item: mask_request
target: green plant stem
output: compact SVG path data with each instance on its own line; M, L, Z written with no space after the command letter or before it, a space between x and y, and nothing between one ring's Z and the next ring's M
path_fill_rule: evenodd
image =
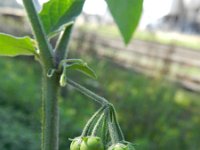
M89 90L77 83L69 79L67 80L68 84L69 84L78 90L85 95L91 98L101 104L109 107L107 114L108 122L109 131L111 136L112 143L115 144L121 141L124 141L124 136L122 131L119 125L118 121L116 117L116 112L114 106L110 103L104 98L99 96L93 92Z
M55 57L57 65L59 64L60 60L61 60L67 57L68 50L66 49L69 47L67 47L70 40L71 34L73 28L73 24L71 24L67 26L62 34L61 34L56 46L55 51Z
M114 106L111 105L110 107L112 114L113 119L115 127L117 131L119 141L124 141L125 139L122 131L117 119L116 111L114 107Z
M108 126L107 121L108 119L106 115L107 115L105 112L105 115L102 126L102 140L104 144L104 149L106 149L106 143L108 143L108 136L109 136L107 128Z
M92 135L91 133L92 136L96 136L97 133L101 123L102 123L102 121L105 115L103 112L97 121L92 131Z
M43 65L48 68L52 68L53 64L52 51L52 49L46 37L45 32L36 10L34 6L33 0L23 0L23 3L25 7L27 13L36 39L37 41L38 47L40 51L40 55Z
M104 98L99 96L93 92L87 89L74 81L73 81L69 79L67 81L69 85L70 85L75 88L82 93L87 96L99 103L103 105L110 105L110 103Z
M108 109L107 114L106 113L108 120L108 128L110 135L112 144L115 144L119 142L120 141L119 139L118 132L117 134L116 129L114 123L112 121L113 117L112 119L112 111L111 113L110 109Z
M59 86L59 76L56 74L50 78L49 79L46 75L47 73L48 72L44 71L43 76L43 80L42 99L42 150L58 150L59 136L58 138L59 132L59 118L58 99L57 101Z
M59 121L58 106L57 95L59 87L59 79L58 74L55 73L51 78L48 78L47 75L50 68L54 68L54 61L52 55L52 49L46 37L43 27L36 11L32 0L23 0L24 5L26 9L28 16L32 26L35 37L37 41L38 46L40 53L40 61L42 65L43 72L42 93L42 136L41 149L44 150L58 150L58 145L59 137L58 139L59 131L58 132L59 125Z
M96 111L94 115L90 118L85 126L81 135L82 137L87 136L89 131L91 127L94 122L95 120L96 122L97 117L101 114L106 107L107 106L103 106L97 111Z

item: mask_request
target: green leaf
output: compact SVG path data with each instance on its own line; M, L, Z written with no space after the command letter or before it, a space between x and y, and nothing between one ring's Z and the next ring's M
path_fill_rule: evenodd
M33 40L31 38L27 37L18 38L10 35L0 33L0 56L9 56L26 55L34 55L36 53L35 48L35 44Z
M97 77L94 71L85 63L74 63L69 65L68 66L67 64L66 69L72 69L80 71L85 74L88 75L88 76L96 79Z
M40 17L44 26L46 33L49 36L51 36L63 29L63 27L71 22L73 22L77 16L81 13L85 0L51 0L49 1L43 5L43 8L39 15L40 15Z
M132 36L134 31L135 31L137 26L139 22L142 11L143 0L106 0L107 3L110 11L121 33L123 37L125 43L128 44Z

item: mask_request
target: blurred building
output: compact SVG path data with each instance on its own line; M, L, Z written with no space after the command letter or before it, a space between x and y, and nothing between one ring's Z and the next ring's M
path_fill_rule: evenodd
M199 34L200 32L200 0L173 0L169 11L165 16L155 23L153 24L149 24L148 28L157 28L161 29L174 30L186 33L190 33L194 34L195 33Z
M172 30L187 33L196 33L200 34L200 0L144 0L144 8L143 15L140 26L141 28L145 28L153 30L158 30L156 29L165 30ZM86 20L84 21L90 23L105 24L112 24L113 20L108 11L105 1L97 0L87 0L85 6L83 10L84 12L82 16L83 20ZM0 3L0 14L3 10L4 12L6 11L2 9L2 7L7 8L22 8L22 6L18 3L16 3L21 1L19 0L1 0ZM38 11L42 8L41 7L39 3L45 2L45 0L34 0L35 4L36 7Z
M0 32L6 33L8 34L12 34L18 36L26 35L26 34L30 33L30 28L25 18L25 13L23 9L22 5L21 5L15 0L0 0Z
M22 6L17 3L16 0L1 0L0 3L0 7L5 7L18 8L22 8Z

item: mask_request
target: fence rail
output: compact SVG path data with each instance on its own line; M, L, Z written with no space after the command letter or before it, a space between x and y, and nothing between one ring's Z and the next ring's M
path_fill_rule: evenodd
M112 60L119 64L132 69L139 72L153 76L160 74L164 75L168 78L179 83L184 87L190 90L196 91L200 92L200 49L199 51L182 47L178 47L174 45L166 45L157 43L138 40L134 40L128 47L125 47L121 40L109 38L101 36L96 33L86 32L76 30L73 38L77 41L78 48L94 50L100 55L103 56L112 57ZM6 8L0 8L0 16L11 18L23 22L24 15L25 15L23 10Z
M95 34L97 33L83 32L78 31L79 35L78 37L75 31L74 38L77 42L78 48L85 49L95 50L99 55L112 57L115 62L119 63L125 67L131 68L139 72L153 76L161 74L165 76L169 79L179 83L185 88L195 91L200 92L200 51L177 46L173 45L166 45L158 43L138 40L134 40L131 44L125 47L121 40L108 38Z
M0 7L0 15L7 16L16 17L21 18L25 17L25 11L24 13L23 9L13 8L6 7L2 7L1 9Z

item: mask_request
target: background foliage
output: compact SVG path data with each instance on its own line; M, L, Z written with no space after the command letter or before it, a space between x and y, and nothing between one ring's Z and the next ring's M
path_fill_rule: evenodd
M199 140L200 142L200 117L200 103L198 99L199 95L182 89L176 85L165 81L161 78L157 79L153 79L118 66L109 59L99 59L96 55L92 54L86 56L82 54L79 56L90 63L88 64L97 71L98 81L87 78L84 75L73 72L68 75L85 85L94 91L104 96L114 103L118 112L120 122L128 140L134 142L137 146L137 150L153 150L158 149L167 150L171 149L196 150L200 147ZM1 69L0 74L0 127L0 150L35 150L40 148L40 97L41 91L40 86L41 82L39 65L34 62L32 57L25 58L21 57L16 59L0 58L0 65ZM69 86L68 89L62 89L59 102L61 107L60 110L60 137L60 150L68 149L69 142L68 138L72 138L80 135L82 129L87 120L99 106ZM70 56L76 59L79 52L73 51Z

